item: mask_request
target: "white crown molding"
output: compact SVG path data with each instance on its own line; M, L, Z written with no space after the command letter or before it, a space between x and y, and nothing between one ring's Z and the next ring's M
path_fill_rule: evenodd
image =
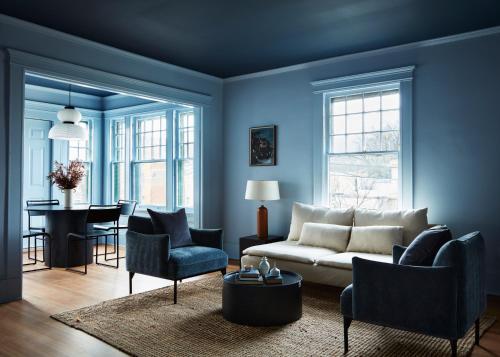
M342 84L350 84L354 82L368 80L373 81L375 80L385 82L389 81L392 79L402 81L400 80L405 80L412 79L412 74L416 66L407 66L398 68L365 73L346 76L339 77L311 82L312 87L317 87Z
M499 34L500 32L500 26L493 27L449 36L448 36L389 47L373 50L343 55L315 61L277 68L269 70L230 77L224 79L224 83L229 83L242 80L258 78L311 68L351 60L360 59L373 56L386 54L408 50L428 47L462 41L475 38Z
M2 14L0 14L0 22L9 25L40 33L53 38L74 43L78 45L91 47L98 50L112 54L112 55L126 57L130 59L144 63L162 67L166 70L174 71L199 78L219 83L223 81L221 78L197 71L178 66L165 62L141 55L89 40L76 36L62 32L43 26Z
M34 91L43 92L58 95L60 95L68 97L68 95L69 91L60 89L45 87L37 85L29 84L25 84L25 88L30 89ZM94 100L100 102L101 102L104 97L97 96L89 94L72 91L71 92L71 97L74 98L78 98L88 100Z
M25 110L30 111L30 110L35 111L40 111L49 113L54 115L54 119L55 121L57 112L61 110L65 106L55 104L35 101L29 100L25 100ZM102 111L90 109L81 108L77 108L81 113L84 118L102 119Z
M126 107L106 110L102 112L105 119L109 119L118 117L122 117L128 115L148 114L154 112L162 111L171 110L178 108L184 108L183 106L173 103L166 103L156 102L154 103L140 104Z

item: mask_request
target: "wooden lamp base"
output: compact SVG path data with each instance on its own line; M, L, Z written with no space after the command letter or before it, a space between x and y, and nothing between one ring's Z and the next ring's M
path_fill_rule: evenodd
M259 239L266 241L268 237L268 212L267 208L263 205L262 205L258 208L257 213L257 235Z

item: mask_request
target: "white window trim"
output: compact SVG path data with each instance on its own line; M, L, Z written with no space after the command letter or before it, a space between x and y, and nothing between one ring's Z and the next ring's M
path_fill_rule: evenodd
M399 88L400 94L400 173L400 207L406 209L413 208L413 170L412 115L412 85L414 66L378 71L311 82L313 92L314 114L313 142L319 142L323 144L314 146L313 169L313 200L315 205L328 205L328 171L327 162L329 139L329 127L327 99L333 96L353 94L375 87L379 89L384 87L391 88Z
M125 124L125 140L126 152L125 156L126 195L127 199L135 199L134 188L134 184L135 176L132 171L136 160L136 150L135 146L136 134L136 120L145 117L156 115L166 115L167 121L167 155L166 159L167 169L167 178L166 183L168 192L166 207L160 207L160 209L167 209L167 211L174 211L183 207L177 207L175 194L177 178L175 167L175 151L178 145L177 130L176 120L179 113L186 111L192 111L195 117L194 156L194 208L186 209L194 215L193 221L194 227L201 227L201 209L202 205L201 184L201 140L202 108L193 105L193 108L175 109L145 110L130 114L114 116L110 116L106 118L106 154L108 158L107 175L109 183L106 190L107 202L113 202L112 166L113 158L113 122L117 120L124 120ZM138 206L136 212L143 213L149 208L158 209L158 207L154 207Z

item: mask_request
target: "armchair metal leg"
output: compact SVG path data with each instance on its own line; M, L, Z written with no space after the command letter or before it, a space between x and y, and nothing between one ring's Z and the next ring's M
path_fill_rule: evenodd
M221 269L221 273L224 277L226 274L226 268L222 268L224 269Z
M344 354L347 354L348 350L348 330L352 321L352 320L350 317L344 316L343 320L344 322Z
M132 280L135 274L134 272L129 272L129 294L132 294Z
M480 320L478 317L475 322L475 344L479 346L480 334Z
M457 355L457 339L451 339L450 341L452 353L452 357L456 357Z
M177 304L177 280L174 280L174 304Z

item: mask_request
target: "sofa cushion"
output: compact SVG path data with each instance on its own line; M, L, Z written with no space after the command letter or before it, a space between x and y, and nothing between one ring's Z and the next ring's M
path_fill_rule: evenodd
M185 209L183 208L176 212L170 213L159 212L147 209L152 221L154 233L157 234L169 234L171 247L174 248L191 245L192 241L190 233Z
M424 231L417 236L407 248L399 260L399 264L405 265L424 266L431 266L438 251L444 244L452 239L451 231L447 228L433 228Z
M387 254L391 256L393 244L401 245L403 240L403 227L397 226L367 226L365 227L353 227L351 231L351 237L347 249L348 252L357 252L381 254Z
M344 226L332 224L318 223L306 222L303 226L299 241L297 242L301 245L321 247L332 249L338 252L344 252L348 243L352 226Z
M354 213L354 226L374 226L378 225L393 226L403 226L403 245L408 246L419 233L428 228L427 212L427 208L422 209L403 210L395 211L382 211L376 210L356 209Z
M220 249L200 246L186 246L171 250L168 265L168 276L172 279L178 279L192 276L225 268L228 263L228 257L226 253Z
M322 257L317 260L316 264L320 265L352 270L352 258L355 257L386 263L392 263L392 256L383 254L362 253L352 252L346 252L344 253L334 254Z
M299 240L303 224L306 222L321 223L334 224L346 226L352 226L354 214L354 210L352 208L344 209L332 209L304 204L296 202L293 205L290 229L288 240Z
M254 256L265 256L271 258L280 258L278 259L293 261L312 264L318 259L323 256L336 253L333 250L325 248L300 245L295 241L284 241L267 244L259 245L245 249L243 253Z

